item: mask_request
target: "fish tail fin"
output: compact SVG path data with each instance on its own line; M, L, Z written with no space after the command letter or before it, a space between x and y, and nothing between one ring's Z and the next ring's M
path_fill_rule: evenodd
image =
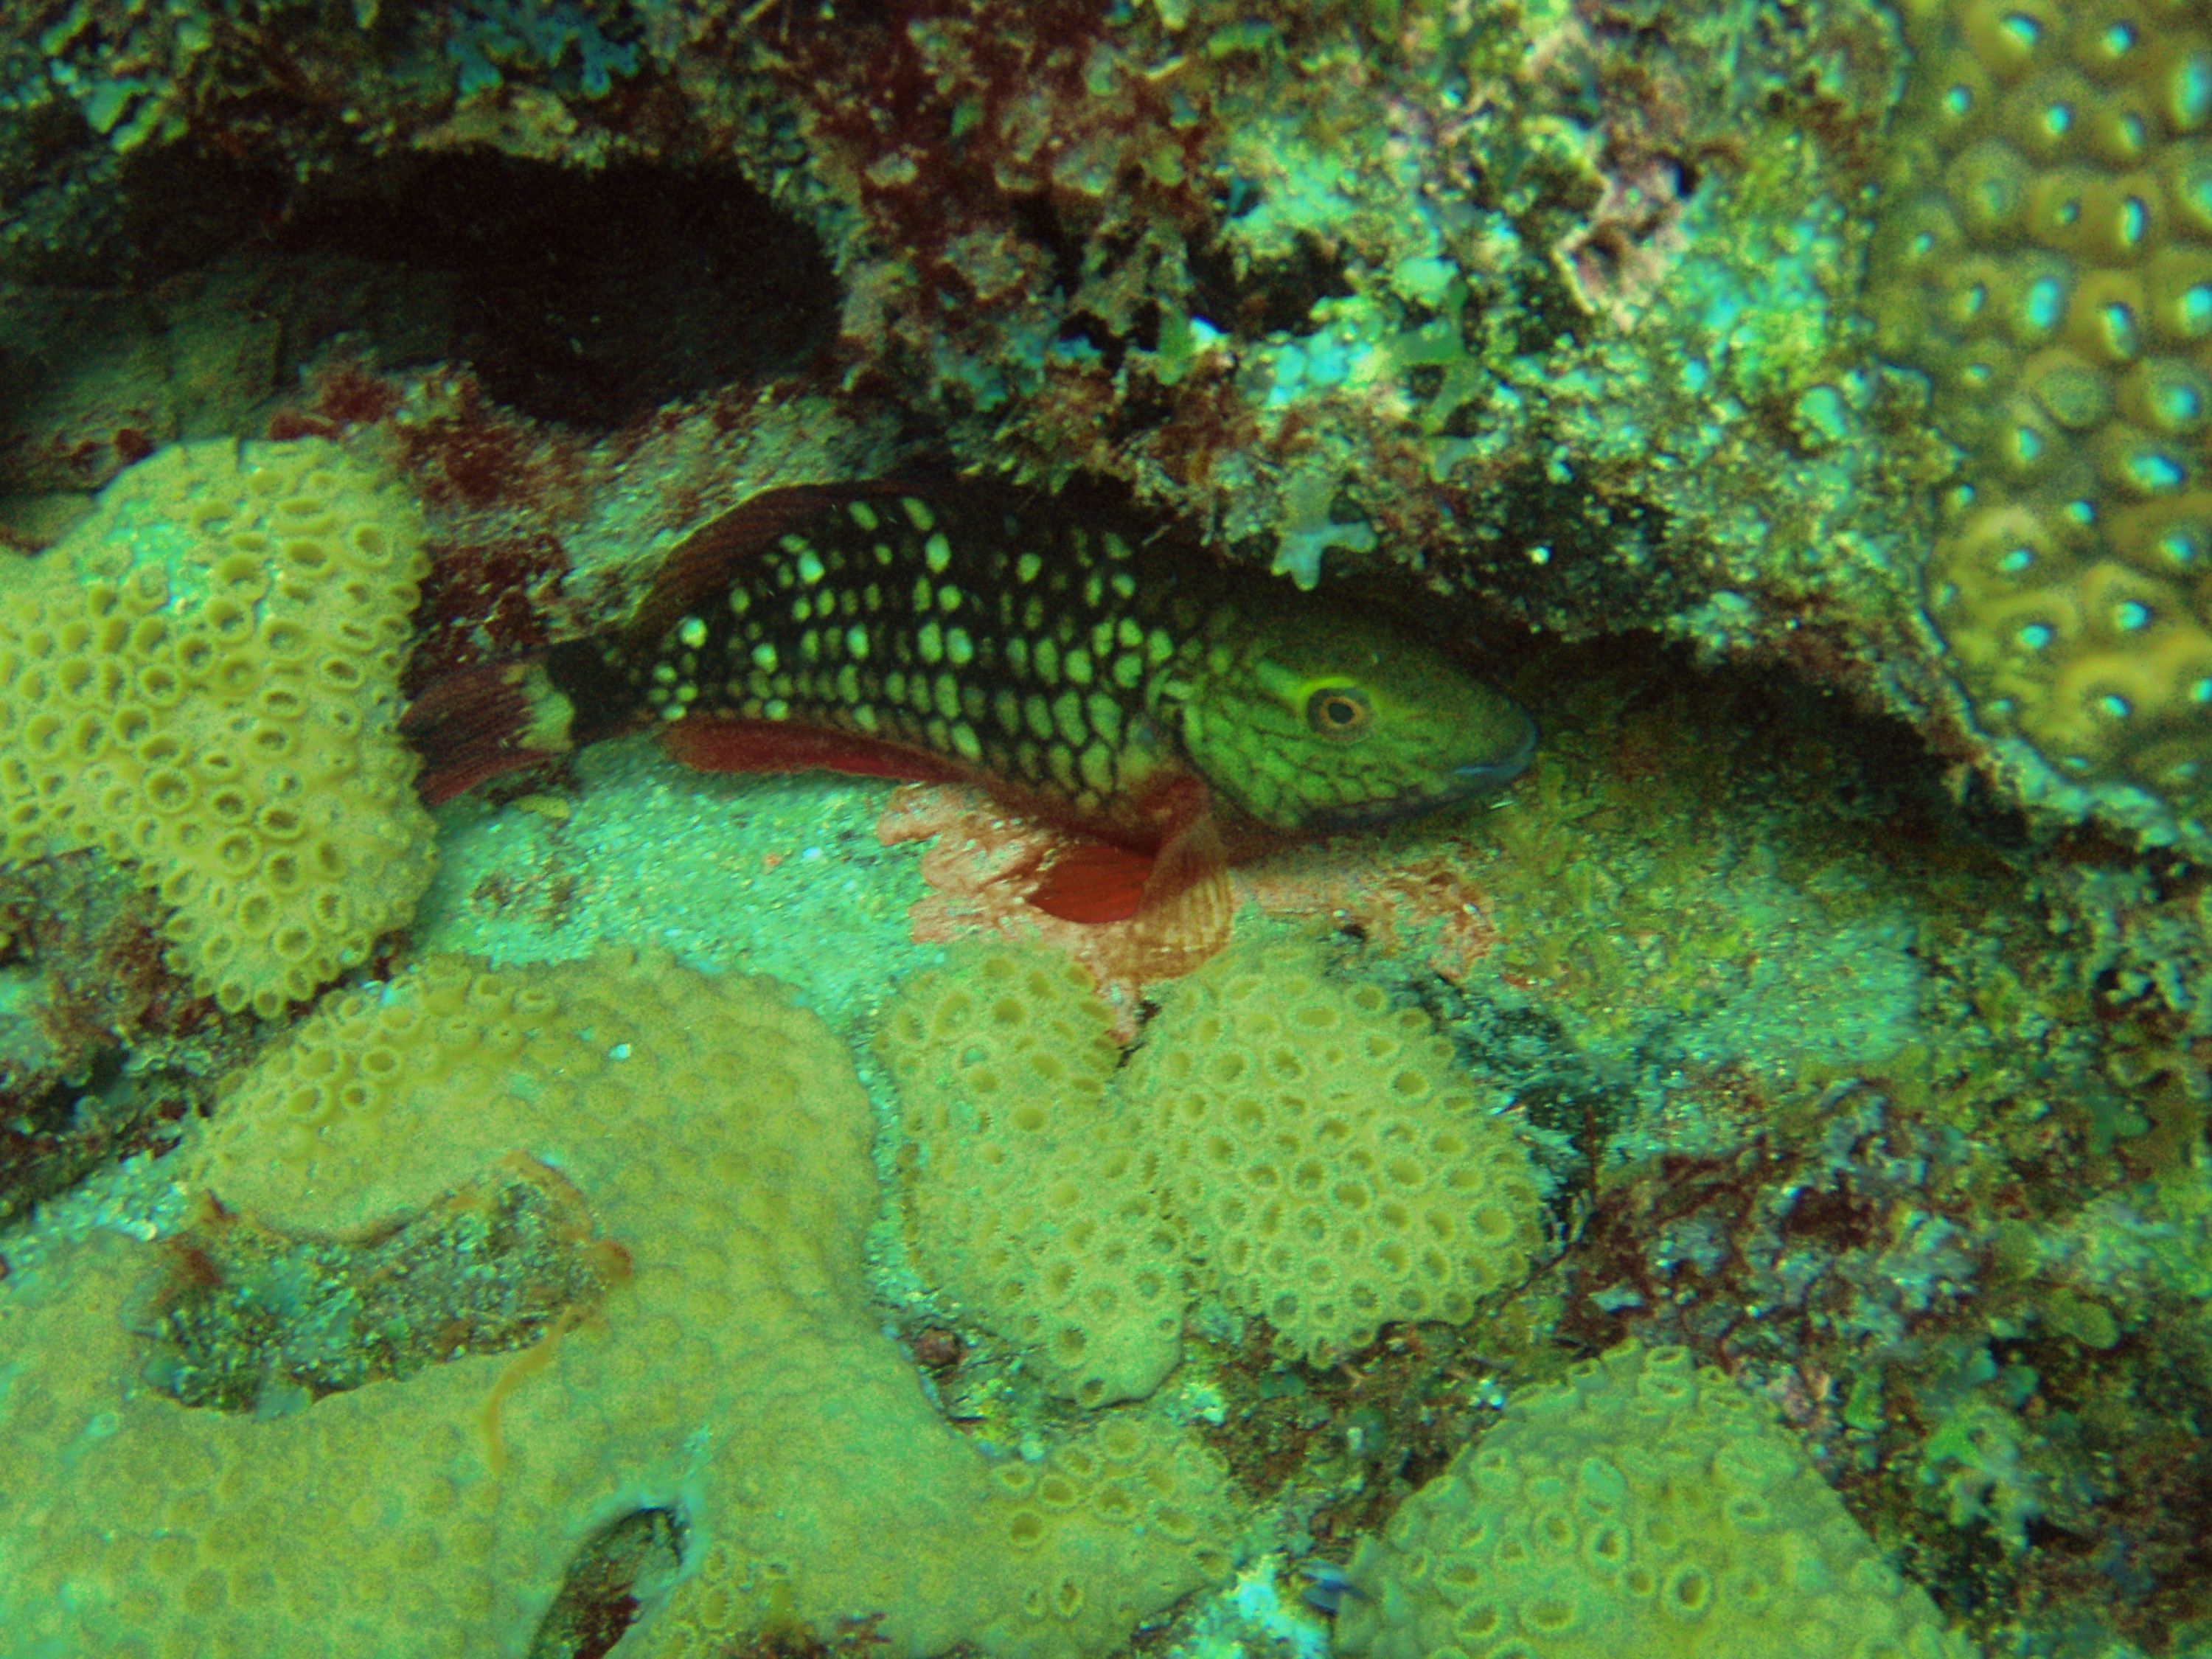
M576 641L526 656L462 668L434 682L410 704L399 720L399 731L423 761L416 791L427 805L434 806L489 780L544 763L625 728L629 724L603 686L603 651L597 641Z

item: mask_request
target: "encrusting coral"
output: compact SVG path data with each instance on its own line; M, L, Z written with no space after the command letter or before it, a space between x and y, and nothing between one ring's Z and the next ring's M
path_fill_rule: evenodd
M38 558L0 566L0 855L20 860L90 846L136 871L168 907L169 963L223 1006L273 1016L365 957L376 936L406 923L434 869L431 823L410 788L415 763L393 730L401 658L426 561L413 508L398 491L327 442L195 443L165 449L118 477L66 541Z
M1 1289L0 1624L14 1656L510 1656L527 1652L570 1571L630 1516L670 1516L682 1559L623 1640L624 1653L707 1659L765 1631L863 1621L890 1655L937 1654L963 1641L991 1656L1094 1654L1224 1568L1233 1526L1218 1462L1182 1431L1119 1413L1036 1461L992 1461L937 1416L866 1297L861 1249L879 1196L868 1152L873 1121L843 1049L769 981L707 978L666 962L608 954L560 967L488 973L464 957L434 957L391 984L331 1000L245 1074L184 1155L185 1176L255 1227L301 1237L374 1236L499 1182L544 1189L598 1279L525 1352L463 1353L386 1380L343 1383L310 1401L281 1385L244 1410L187 1407L163 1387L174 1369L137 1329L171 1271L166 1252L108 1237ZM463 1277L502 1270L473 1256L453 1264Z
M2064 786L2148 792L2172 821L2202 817L2212 793L2212 618L2203 580L2212 560L2212 47L2203 9L2173 0L2075 5L2057 0L1917 0L1904 8L1919 60L1900 119L1895 186L1875 252L1874 298L1889 348L1929 374L1939 425L1966 456L1925 579L1929 605L1983 726L2025 742Z
M1235 1308L1267 1318L1283 1350L1316 1364L1365 1345L1389 1320L1468 1320L1478 1297L1516 1279L1537 1243L1538 1194L1526 1152L1453 1070L1449 1048L1419 1010L1395 1010L1376 986L1338 983L1316 949L1291 940L1235 946L1176 988L1125 1071L1111 1035L1113 1014L1079 967L994 948L909 988L885 1024L881 1042L906 1103L916 1234L924 1261L957 1298L1002 1334L1028 1345L1051 1386L1087 1404L1149 1393L1175 1364L1191 1288L1210 1281Z
M1455 1652L1518 1659L1590 1659L1620 1654L1724 1659L1784 1654L1876 1659L1973 1659L1976 1649L1944 1628L1927 1594L1895 1574L1764 1406L1715 1368L1698 1368L1688 1351L1629 1343L1516 1401L1499 1424L1399 1510L1382 1539L1363 1540L1352 1561L1337 1635L1340 1652L1391 1659Z

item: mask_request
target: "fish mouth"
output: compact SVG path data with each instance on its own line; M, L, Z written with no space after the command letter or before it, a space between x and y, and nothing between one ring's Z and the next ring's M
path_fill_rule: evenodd
M1522 732L1514 749L1503 758L1461 765L1450 769L1442 787L1317 815L1306 823L1310 832L1334 834L1377 829L1478 799L1499 790L1524 773L1533 762L1538 745L1538 732L1534 720L1523 713Z
M1533 762L1538 745L1539 731L1534 720L1522 710L1521 738L1511 753L1498 760L1468 763L1454 769L1453 775L1459 786L1449 797L1454 802L1473 799L1500 789L1523 774Z

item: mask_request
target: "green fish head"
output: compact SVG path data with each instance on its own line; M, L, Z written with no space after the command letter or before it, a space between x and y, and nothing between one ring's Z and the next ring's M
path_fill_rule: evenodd
M1431 644L1382 617L1331 608L1288 605L1237 613L1212 629L1180 710L1184 750L1212 788L1270 830L1292 835L1319 835L1374 826L1468 800L1499 788L1527 769L1538 736L1534 721L1518 704Z

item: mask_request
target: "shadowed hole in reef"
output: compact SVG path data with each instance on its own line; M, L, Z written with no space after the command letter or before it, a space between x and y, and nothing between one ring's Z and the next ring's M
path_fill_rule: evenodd
M654 1508L633 1510L601 1528L585 1541L572 1559L561 1589L538 1625L526 1659L601 1659L621 1640L644 1606L661 1593L681 1566L684 1528L672 1511Z
M131 1322L150 1347L142 1370L149 1385L186 1406L275 1418L372 1382L404 1378L442 1360L525 1349L565 1329L629 1273L627 1253L594 1233L581 1194L549 1168L519 1154L416 1213L353 1239L288 1237L215 1206L195 1225L163 1243L167 1268Z
M723 173L621 166L590 173L501 156L447 156L415 164L333 195L301 201L280 240L287 249L434 269L455 277L455 355L472 367L492 397L525 413L595 430L619 427L668 402L801 367L831 338L837 314L838 284L817 240L740 179Z
M70 388L125 360L162 363L222 320L240 361L130 428L131 445L251 431L260 401L283 391L337 338L349 356L380 370L452 362L471 367L492 398L521 412L599 432L625 425L671 402L804 368L833 338L840 298L834 271L813 234L732 173L631 166L589 173L511 158L476 155L401 157L306 181L179 147L130 161L81 228L81 244L34 259L0 239L14 292L8 338L0 341L0 494L56 487L41 434L52 426L74 433ZM73 445L63 483L93 489L135 455L104 430Z

